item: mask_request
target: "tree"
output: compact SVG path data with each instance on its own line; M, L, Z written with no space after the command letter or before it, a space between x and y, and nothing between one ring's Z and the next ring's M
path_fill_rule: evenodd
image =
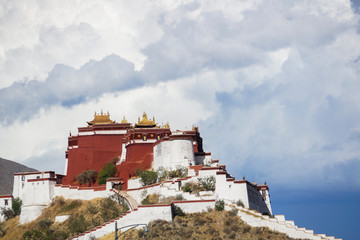
M158 175L157 172L151 171L142 171L140 175L141 181L143 184L144 185L149 185L153 184L157 182Z
M22 201L20 198L15 198L14 200L13 198L12 205L12 210L14 211L15 215L15 216L20 215L21 211Z
M115 165L111 162L109 162L105 164L105 165L99 173L98 178L98 185L105 184L107 179L111 177L114 177L117 171L116 165Z
M76 176L76 181L80 184L88 184L90 187L90 185L95 183L96 182L96 178L98 174L96 170L86 170L88 171L84 171L80 174Z

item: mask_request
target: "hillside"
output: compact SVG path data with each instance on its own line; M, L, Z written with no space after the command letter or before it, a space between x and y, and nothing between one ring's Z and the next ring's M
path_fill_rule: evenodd
M270 230L269 228L259 227L251 227L243 221L237 216L235 211L218 211L212 210L212 211L197 213L187 214L184 216L176 216L172 222L167 222L163 220L158 220L150 222L148 226L148 232L145 232L143 229L126 231L119 239L170 239L178 240L183 239L206 239L210 240L227 239L235 239L258 240L262 239L279 240L288 240L292 239L285 234ZM101 240L110 240L114 239L114 232L98 239Z
M17 172L36 172L37 170L15 162L1 158L0 159L0 195L3 195L12 194L13 182L13 174Z
M34 239L41 240L46 240L50 239L55 240L67 239L68 237L90 229L112 219L116 216L120 216L124 212L128 210L122 205L108 199L96 199L88 201L72 200L65 200L62 198L58 198L46 209L45 209L40 217L34 221L24 225L19 230L18 225L19 217L11 219L0 226L0 233L3 232L3 236L0 235L0 239L4 240L19 239L30 240ZM120 239L238 239L257 240L261 239L280 240L288 240L293 239L282 233L272 231L268 228L258 227L251 227L240 219L237 215L235 211L222 211L208 210L210 211L199 213L187 214L183 216L176 216L172 222L168 222L161 220L153 221L149 223L149 233L142 230L134 230L125 233ZM70 214L71 216L68 220L62 223L54 223L55 216ZM98 239L101 240L114 239L114 232Z

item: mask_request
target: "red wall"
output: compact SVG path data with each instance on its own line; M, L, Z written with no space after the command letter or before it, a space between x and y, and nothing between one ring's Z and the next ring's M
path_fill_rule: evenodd
M105 164L115 157L120 157L122 150L122 143L123 135L99 135L82 136L78 136L78 148L73 148L68 150L68 163L67 174L63 181L63 184L72 184L76 176L84 170L91 170L93 169L99 172Z

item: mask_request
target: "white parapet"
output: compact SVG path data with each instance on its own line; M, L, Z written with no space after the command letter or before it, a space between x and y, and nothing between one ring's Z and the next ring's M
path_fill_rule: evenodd
M32 221L39 217L41 214L42 210L46 208L48 206L46 205L23 205L21 209L21 212L19 222L20 224L24 224Z

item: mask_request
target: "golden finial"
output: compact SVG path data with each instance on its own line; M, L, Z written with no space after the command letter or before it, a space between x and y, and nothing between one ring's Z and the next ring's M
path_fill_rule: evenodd
M149 120L147 117L147 115L144 111L143 116L142 120L141 121L139 116L138 119L138 123L134 125L136 126L134 127L140 127L140 128L144 127L149 128L156 127L157 124L155 123L155 119L153 116L153 120Z
M101 110L101 114L97 114L95 110L95 112L94 119L92 121L88 122L89 125L100 124L110 124L115 122L110 119L110 115L108 111L108 114L104 114L103 111L104 110Z
M123 116L123 118L121 122L122 123L128 123L128 122L125 118L125 116Z
M166 128L170 128L169 123L168 121L163 127Z
M143 118L147 119L147 115L144 111L143 116Z

